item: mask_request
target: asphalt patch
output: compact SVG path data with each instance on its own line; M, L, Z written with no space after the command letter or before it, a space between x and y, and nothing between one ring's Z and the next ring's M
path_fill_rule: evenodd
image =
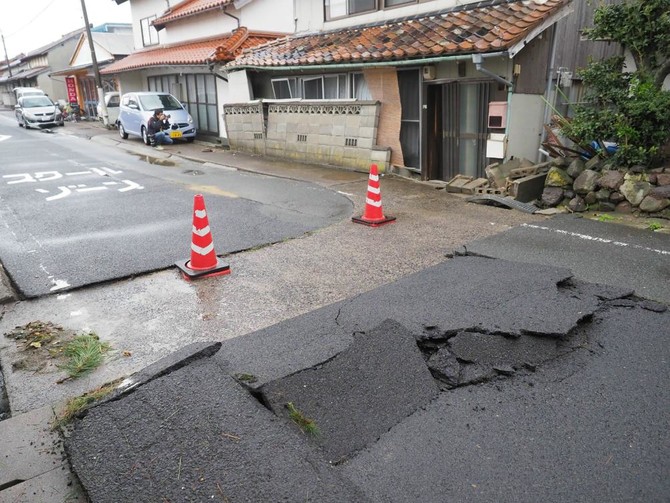
M368 332L355 334L351 347L324 363L266 384L258 390L264 403L277 415L291 421L289 403L314 422L319 432L308 436L316 443L320 445L329 461L338 463L375 442L384 433L436 397L439 390L426 365L412 333L393 320L387 320Z

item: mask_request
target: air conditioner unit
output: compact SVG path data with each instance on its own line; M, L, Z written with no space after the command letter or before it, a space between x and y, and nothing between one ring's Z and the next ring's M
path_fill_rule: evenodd
M436 71L435 66L429 65L422 67L422 71L423 79L426 80L434 80L436 76Z
M506 124L507 110L508 105L507 102L489 102L488 119L488 128L495 129L502 129L506 128Z

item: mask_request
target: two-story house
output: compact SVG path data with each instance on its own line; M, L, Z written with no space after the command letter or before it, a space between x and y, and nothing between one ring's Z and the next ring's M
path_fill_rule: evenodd
M226 140L226 131L220 107L230 100L229 84L225 76L213 71L213 59L220 61L232 61L242 50L273 40L295 30L293 0L116 0L117 4L130 1L135 51L126 58L107 67L100 73L118 79L120 92L141 91L168 91L185 104L197 125L198 134Z

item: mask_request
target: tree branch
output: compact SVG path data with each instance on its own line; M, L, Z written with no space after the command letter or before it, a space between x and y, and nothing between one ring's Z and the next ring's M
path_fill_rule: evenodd
M655 77L654 82L656 86L660 89L661 88L666 77L670 72L670 60L666 60L657 70L655 73Z

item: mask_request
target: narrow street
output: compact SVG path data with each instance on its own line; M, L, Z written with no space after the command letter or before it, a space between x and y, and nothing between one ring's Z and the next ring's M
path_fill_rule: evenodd
M211 227L218 230L217 253L224 255L295 237L346 218L351 210L351 204L345 197L306 183L204 166L184 159L168 160L152 157L148 146L144 158L65 133L64 129L26 131L17 127L14 119L3 113L0 117L0 134L8 137L0 146L3 168L0 177L0 216L5 224L0 229L0 259L22 296L30 298L167 268L188 255L190 247L193 195L204 191Z

